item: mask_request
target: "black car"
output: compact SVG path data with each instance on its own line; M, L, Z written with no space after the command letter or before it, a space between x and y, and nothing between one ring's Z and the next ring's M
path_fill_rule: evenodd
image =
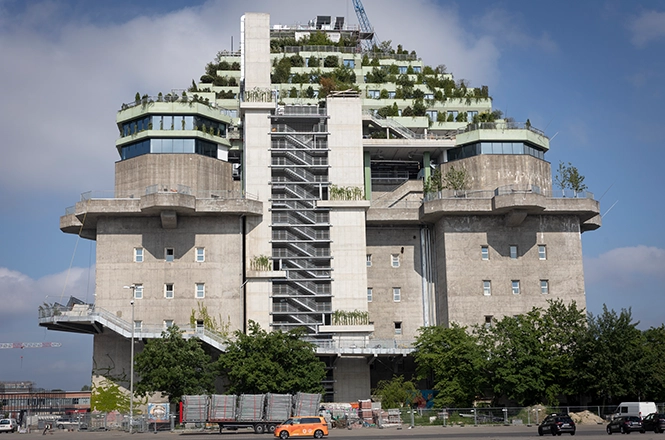
M653 431L656 433L660 433L665 432L665 414L661 413L652 413L643 418L642 424L644 431Z
M554 435L560 435L563 433L569 433L574 436L576 431L576 426L574 422L568 414L551 414L546 417L538 427L538 434L542 436L547 433Z
M621 416L614 419L608 424L606 429L608 434L612 434L614 432L619 432L623 434L628 434L634 431L645 432L640 418L636 416Z

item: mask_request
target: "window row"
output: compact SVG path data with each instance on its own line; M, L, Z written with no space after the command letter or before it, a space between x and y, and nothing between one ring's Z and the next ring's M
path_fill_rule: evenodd
M486 296L492 296L492 284L491 280L483 280L483 294ZM520 280L511 280L511 290L514 295L518 295L522 293L520 282ZM549 281L544 279L540 280L540 294L549 294Z
M401 259L400 254L391 254L391 259L390 261L391 267L396 268L400 267ZM368 267L372 267L373 263L373 261L372 254L367 254L366 257L366 266Z
M392 294L393 302L400 302L401 300L401 287L393 287L392 290ZM372 303L373 299L373 288L368 286L367 291L367 301Z
M480 155L496 154L509 155L529 155L544 160L544 151L522 142L480 142L450 149L447 153L448 161L453 161L475 156Z
M509 253L510 259L517 260L519 256L518 247L517 245L509 245ZM547 260L547 250L546 245L538 245L538 256L539 260ZM489 246L485 245L481 245L481 260L490 260Z
M196 154L214 158L218 158L218 148L217 144L197 139L171 138L152 138L122 146L120 159L124 160L146 154L171 154L175 153Z
M132 284L133 294L134 299L144 299L144 286L141 282ZM171 299L175 298L175 287L173 283L165 283L163 289L163 294L164 298ZM199 299L205 298L205 283L195 283L194 288L194 298Z
M145 258L145 251L143 247L134 248L134 252L133 261L139 263L144 262ZM194 262L205 262L205 247L196 247L194 254ZM164 248L164 261L169 262L173 262L175 257L174 248Z
M226 136L226 124L207 118L199 116L183 115L152 115L127 122L122 124L122 137L126 136L133 135L145 130L166 130L170 131L185 130L199 130L222 137Z

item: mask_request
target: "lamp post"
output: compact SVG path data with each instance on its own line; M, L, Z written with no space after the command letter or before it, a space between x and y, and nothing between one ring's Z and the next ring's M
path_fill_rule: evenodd
M131 336L130 359L130 408L129 429L129 433L132 434L133 432L133 402L134 368L134 340L135 334L134 311L134 301L135 291L136 285L133 284L129 286L124 286L124 288L131 289L132 293L131 306Z

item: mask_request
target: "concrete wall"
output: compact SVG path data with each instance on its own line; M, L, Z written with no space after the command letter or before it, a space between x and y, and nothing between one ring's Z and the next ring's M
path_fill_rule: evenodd
M194 191L217 190L233 190L232 167L230 163L217 159L196 154L147 154L115 163L115 185L116 197L139 197L145 193L145 188L152 185L159 185L161 190L177 189L178 185L186 185Z
M206 306L211 317L216 318L217 322L227 324L231 331L242 327L242 303L240 294L241 276L241 237L238 216L214 217L180 217L177 229L163 230L159 217L121 217L100 219L98 223L96 277L96 306L102 308L130 323L132 292L122 287L138 283L143 284L143 298L135 301L135 320L142 320L144 326L163 326L164 320L172 320L181 327L190 325L190 314L202 304ZM201 300L195 298L195 283L205 283L205 299ZM195 262L195 247L205 247L205 262ZM144 248L144 262L138 263L133 261L135 247ZM174 285L174 299L164 298L164 286L167 282ZM174 262L165 262L163 250L167 247L175 249Z
M457 170L461 167L466 168L469 178L467 190L493 190L499 187L509 185L535 185L546 191L550 191L552 178L550 163L528 155L480 155L442 164L441 169L443 176L453 165Z
M520 227L506 227L502 216L487 217L469 216L465 217L444 217L438 222L437 232L444 234L445 240L436 242L439 261L445 261L445 268L440 268L440 273L444 273L447 281L439 292L447 303L448 319L443 323L456 322L464 326L483 323L486 316L492 316L496 319L528 312L534 307L547 307L546 300L551 299L561 299L568 303L575 300L579 308L585 308L585 297L581 241L579 220L573 216L528 216ZM549 294L540 294L540 280L549 280ZM491 297L483 294L483 280L491 280ZM546 245L547 260L539 260L538 245ZM518 259L510 259L509 245L518 245ZM481 248L484 244L489 247L489 260L485 261L481 259ZM512 280L520 280L520 295L512 294ZM446 259L440 258L443 253Z
M372 255L372 267L366 267L367 273L367 287L373 288L373 300L368 305L371 320L374 324L374 338L381 339L412 340L416 337L418 328L423 325L421 257L420 226L405 227L367 227L367 244L366 253ZM393 287L401 287L401 300L397 303L393 299ZM399 255L400 265L396 268L391 265L391 254ZM395 335L395 322L402 322L402 335Z
M335 381L335 393L334 398L336 402L352 402L370 398L370 369L367 360L363 357L341 357L334 361L334 372L333 377Z

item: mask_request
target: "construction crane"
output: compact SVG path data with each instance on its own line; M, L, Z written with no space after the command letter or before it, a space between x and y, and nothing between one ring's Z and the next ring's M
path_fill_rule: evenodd
M379 47L380 43L370 23L361 1L362 0L353 0L354 7L360 26L361 32L367 35L371 34L371 39L362 39L361 42L362 46L365 51L370 52L374 46Z
M13 343L0 343L0 349L6 349L17 348L21 349L26 348L53 348L60 347L62 344L58 342L15 342Z

